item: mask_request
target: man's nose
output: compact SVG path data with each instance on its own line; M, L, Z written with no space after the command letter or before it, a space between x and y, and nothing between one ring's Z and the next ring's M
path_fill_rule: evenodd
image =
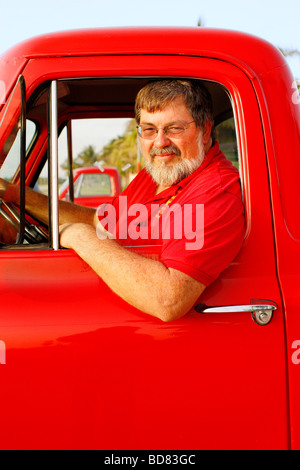
M164 129L158 129L156 137L154 141L154 145L158 147L164 147L168 145L170 145L170 139L169 139L164 131Z

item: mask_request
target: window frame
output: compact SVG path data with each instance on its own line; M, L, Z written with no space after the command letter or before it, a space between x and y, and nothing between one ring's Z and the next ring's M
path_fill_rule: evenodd
M47 154L48 166L48 184L49 206L49 247L55 251L59 250L59 223L58 212L59 190L58 165L59 165L58 156L58 135L62 128L66 127L67 133L68 157L68 161L71 162L69 170L69 186L73 194L70 199L74 198L73 175L72 162L73 158L72 151L71 122L73 117L73 113L68 112L59 116L58 111L59 96L58 89L58 82L66 82L71 79L66 77L43 82L37 89L43 88L47 92L48 136L48 140L47 144L48 148ZM204 78L197 77L197 80L205 82L212 82L227 94L231 104L232 117L234 120L234 128L236 136L238 159L240 163L239 143L237 131L237 124L235 114L234 103L229 91L222 83ZM81 77L76 77L76 81L101 79L104 77L92 77L88 78L83 76ZM116 111L115 106L112 111L106 110L103 117L115 115ZM121 106L117 113L117 117L124 117L124 111ZM120 77L105 77L105 80L120 80ZM135 79L138 77L127 77L126 80ZM142 80L146 80L147 76L138 78ZM30 151L35 142L30 143ZM99 110L98 114L103 114L103 110ZM36 125L36 136L38 132L38 125ZM95 109L90 117L94 117ZM22 249L23 244L19 244L19 248Z

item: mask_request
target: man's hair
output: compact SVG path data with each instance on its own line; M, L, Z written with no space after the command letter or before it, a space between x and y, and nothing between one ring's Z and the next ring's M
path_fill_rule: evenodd
M140 124L141 109L145 109L146 111L151 113L162 110L165 106L169 104L178 97L182 97L187 108L195 121L197 126L202 128L207 121L213 121L213 109L211 96L206 88L200 81L196 80L163 79L150 82L141 89L137 95L135 105L135 115L137 123Z

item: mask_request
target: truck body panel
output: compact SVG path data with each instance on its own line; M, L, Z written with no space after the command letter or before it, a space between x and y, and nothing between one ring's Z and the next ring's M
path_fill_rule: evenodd
M277 305L272 320L264 326L256 323L249 313L199 313L194 310L181 319L167 325L135 309L116 296L90 268L71 250L55 250L51 244L12 247L5 244L0 247L0 339L5 345L5 364L0 364L1 448L202 449L300 449L299 365L297 353L300 325L298 308L299 292L299 188L297 183L300 151L300 105L294 98L293 78L281 53L265 41L240 33L202 28L130 29L56 33L29 40L7 52L0 60L0 78L6 82L7 95L0 112L0 162L5 161L8 117L18 115L20 106L9 99L17 78L21 73L26 83L27 118L36 121L38 131L26 159L26 184L33 186L42 166L47 160L48 139L47 94L52 81L57 81L58 129L70 119L99 116L132 118L135 92L148 80L159 77L184 77L202 80L213 95L216 124L231 116L235 123L236 141L246 218L246 233L243 246L237 258L203 294L198 301L209 306L231 306L267 303ZM130 248L145 256L158 257L157 246ZM161 44L162 33L166 40Z

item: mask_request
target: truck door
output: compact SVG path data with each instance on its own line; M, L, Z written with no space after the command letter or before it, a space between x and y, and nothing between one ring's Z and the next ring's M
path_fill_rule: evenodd
M247 224L245 240L241 251L230 267L207 289L199 300L200 307L178 321L165 324L136 310L117 297L73 251L59 249L57 232L55 139L59 126L59 97L52 86L50 159L52 163L50 174L52 188L50 240L49 244L3 245L0 250L1 286L0 339L5 346L5 364L0 364L0 383L1 417L0 446L6 448L197 449L256 449L287 448L289 443L283 310L276 276L275 255L266 158L258 104L249 77L231 63L196 57L165 57L119 56L121 57L65 58L63 62L52 59L39 59L48 64L43 69L45 79L57 76L70 78L95 77L134 77L178 76L192 77L218 84L226 90L233 109ZM37 58L24 71L25 80L33 80ZM39 167L28 160L27 179ZM249 305L263 305L255 317ZM148 246L146 254L155 256L155 250Z

